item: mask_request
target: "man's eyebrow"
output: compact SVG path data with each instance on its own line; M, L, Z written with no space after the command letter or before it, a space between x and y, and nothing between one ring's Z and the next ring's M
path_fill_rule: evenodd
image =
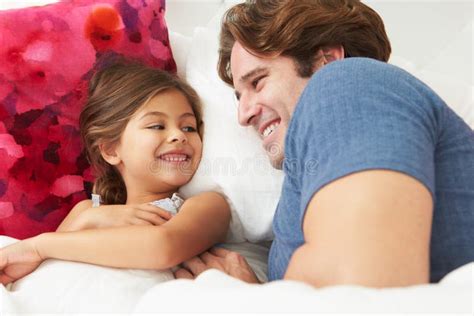
M266 67L258 67L250 71L241 77L239 80L241 83L245 83L246 82L250 79L268 70ZM235 95L238 101L240 98L240 93L237 91L235 91Z
M152 116L159 116L170 117L165 113L157 111L152 111L144 114L140 119L141 120L145 118L145 117ZM186 112L179 116L180 119L186 117L195 117L195 114L191 112Z
M267 71L267 68L265 67L258 67L250 71L244 75L238 80L243 83L244 83L250 79L250 78L255 76L263 72Z

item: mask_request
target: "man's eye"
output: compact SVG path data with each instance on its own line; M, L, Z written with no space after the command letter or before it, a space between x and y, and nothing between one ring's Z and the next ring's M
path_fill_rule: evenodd
M188 132L196 132L197 130L197 129L191 126L185 126L187 127L183 127L183 131Z
M258 77L251 82L253 83L251 83L254 88L256 88L258 84L265 76L261 76L259 77Z

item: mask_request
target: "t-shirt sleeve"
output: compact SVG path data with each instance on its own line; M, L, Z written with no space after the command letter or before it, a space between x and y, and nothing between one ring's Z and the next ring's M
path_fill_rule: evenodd
M401 172L413 177L425 185L434 197L435 187L434 168L434 155L438 130L441 118L441 112L435 104L441 101L429 88L409 74L393 66L366 59L354 59L326 66L311 78L298 103L289 126L285 144L285 173L298 178L301 190L301 208L305 210L313 195L325 185L337 179L352 173L372 169L383 169Z

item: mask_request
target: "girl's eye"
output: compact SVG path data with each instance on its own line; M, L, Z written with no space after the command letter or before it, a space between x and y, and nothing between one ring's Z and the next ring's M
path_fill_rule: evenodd
M185 126L187 127L183 127L183 131L188 132L196 132L197 130L197 129L191 126Z
M160 124L154 124L156 125L149 126L148 129L152 129L163 130L165 128L164 125Z

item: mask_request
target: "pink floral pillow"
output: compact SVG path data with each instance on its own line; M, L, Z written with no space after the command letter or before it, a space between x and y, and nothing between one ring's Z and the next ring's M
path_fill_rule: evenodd
M88 81L92 74L108 56L121 56L140 59L150 65L173 72L176 67L169 44L168 33L164 18L165 0L72 0L46 6L0 12L0 235L6 235L21 239L54 230L77 202L87 197L90 192L92 178L90 169L82 151L78 129L78 116L86 98Z

